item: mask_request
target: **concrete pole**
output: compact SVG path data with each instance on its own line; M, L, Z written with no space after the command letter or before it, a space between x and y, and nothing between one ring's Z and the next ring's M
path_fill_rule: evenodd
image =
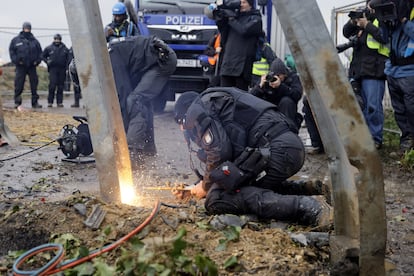
M98 173L101 195L105 201L121 201L121 194L134 195L131 167L125 133L110 60L105 40L99 6L97 0L64 0L64 4L79 77L82 89L83 97L86 103L86 110Z
M19 140L17 138L9 129L6 124L4 120L3 106L1 98L0 99L0 134L3 139L10 145L12 146L16 146L19 144Z
M386 241L386 231L384 185L381 162L347 77L315 0L272 0L280 19L281 24L288 41L290 49L297 63L298 70L319 128L322 139L328 155L333 188L335 215L335 231L336 239L331 240L331 252L334 260L338 260L339 254L348 255L356 251L359 258L359 275L385 275L384 265ZM359 238L359 243L353 242Z

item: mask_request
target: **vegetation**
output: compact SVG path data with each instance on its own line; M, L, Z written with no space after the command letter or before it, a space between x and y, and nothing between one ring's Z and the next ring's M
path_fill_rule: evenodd
M14 87L15 67L13 66L9 66L7 67L3 67L3 75L0 79L0 84L2 94L5 91L14 91ZM48 82L49 84L48 73L47 68L43 67L44 66L39 66L38 68L37 66L37 71L39 79L38 91L47 91L48 89ZM26 92L30 94L30 88L28 76L26 76L26 80L24 88L24 93L27 93Z

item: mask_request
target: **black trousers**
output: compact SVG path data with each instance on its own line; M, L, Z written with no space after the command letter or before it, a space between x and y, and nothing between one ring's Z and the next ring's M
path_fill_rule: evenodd
M48 99L48 103L51 104L54 102L55 94L56 91L56 100L57 104L62 104L63 100L63 94L64 84L66 76L66 68L64 67L52 67L50 68L49 69L49 84Z
M15 86L14 100L16 105L21 105L22 103L22 99L21 95L23 91L26 75L28 75L29 76L30 86L32 96L31 101L32 105L35 105L37 102L39 97L37 93L38 81L38 77L36 69L36 66L29 66L31 67L22 66L18 65L17 67L16 65L16 72L14 84Z
M303 97L303 108L302 110L304 114L304 119L306 123L306 125L311 141L312 146L315 147L323 148L323 146L321 138L317 127L316 122L313 116L310 106L306 97Z

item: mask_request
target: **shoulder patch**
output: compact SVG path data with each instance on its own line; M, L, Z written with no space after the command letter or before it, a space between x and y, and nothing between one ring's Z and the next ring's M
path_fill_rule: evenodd
M202 138L202 140L203 144L208 145L210 145L213 141L214 138L211 129L208 129L204 134Z

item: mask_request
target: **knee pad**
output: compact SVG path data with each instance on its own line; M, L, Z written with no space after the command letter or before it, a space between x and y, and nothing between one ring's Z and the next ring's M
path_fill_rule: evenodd
M222 189L213 189L207 194L205 204L206 211L210 214L234 214L238 215L244 213L244 209L242 205L241 207L242 200L240 200L240 195L237 193L229 193Z

